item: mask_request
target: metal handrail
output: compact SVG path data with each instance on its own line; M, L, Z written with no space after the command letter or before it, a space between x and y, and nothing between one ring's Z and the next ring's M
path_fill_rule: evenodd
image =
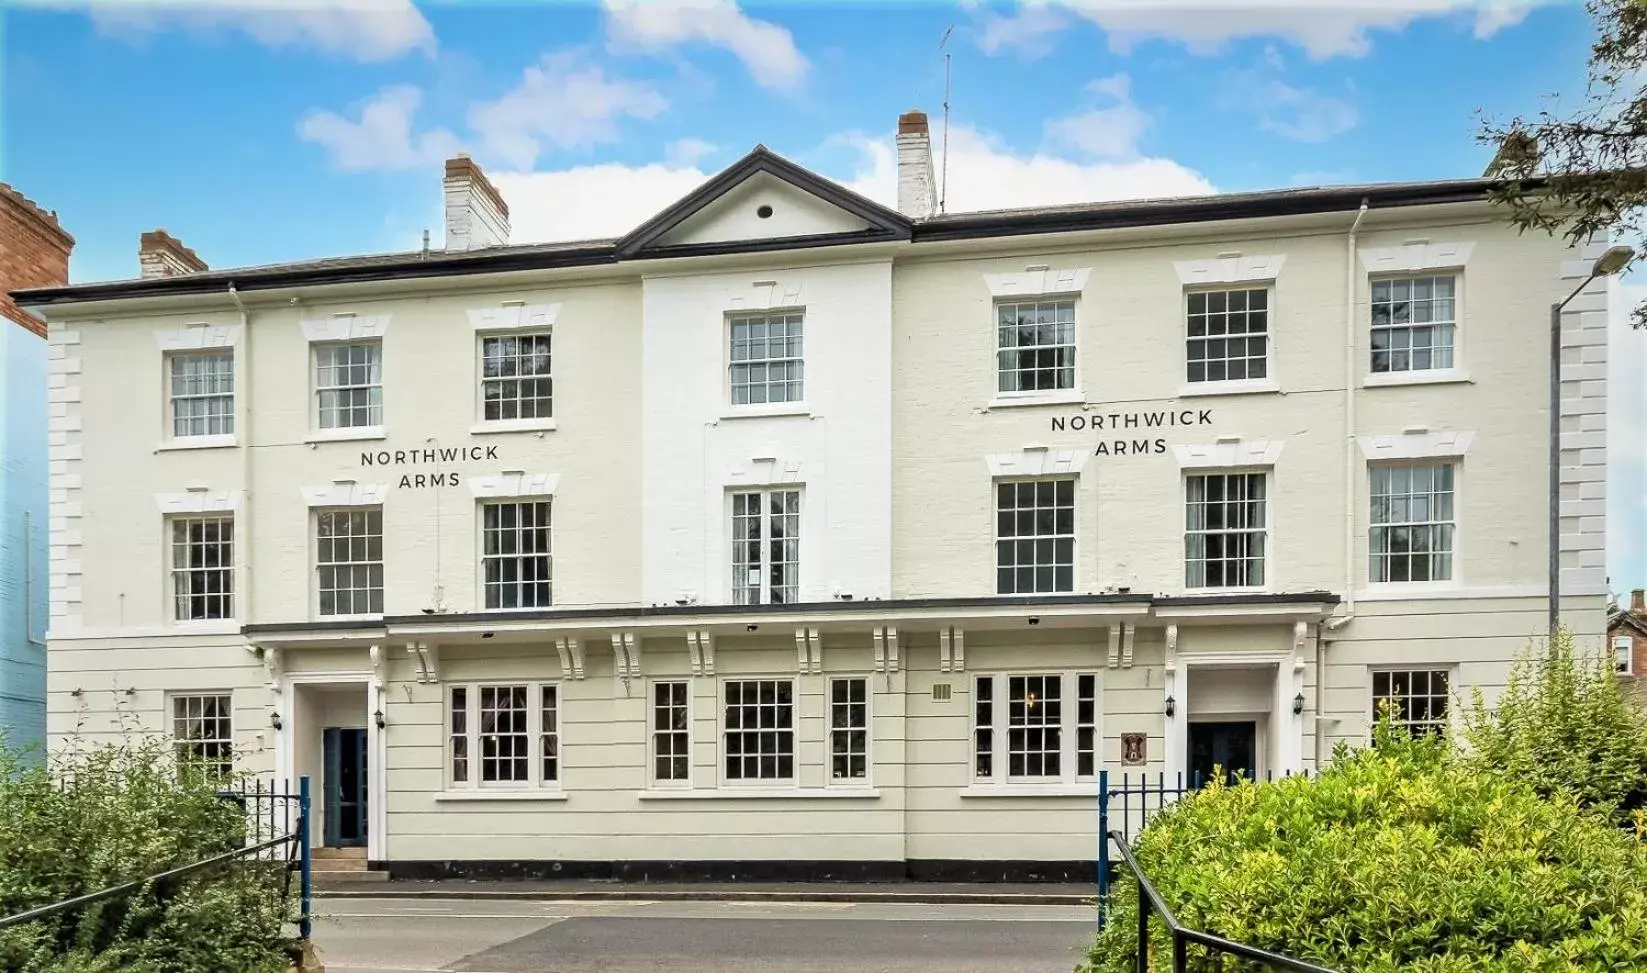
M1115 843L1139 887L1139 903L1137 973L1149 973L1148 941L1150 911L1159 913L1173 937L1173 973L1184 973L1188 970L1187 944L1192 942L1221 952L1264 963L1274 968L1302 973L1339 973L1337 971L1183 926L1147 878L1134 857L1124 833L1111 830L1109 836Z
M237 849L144 878L131 881L0 919L0 930L38 920L128 893L149 884L186 875L235 858L249 856L280 845L298 842L300 836L293 834L272 839L251 847Z

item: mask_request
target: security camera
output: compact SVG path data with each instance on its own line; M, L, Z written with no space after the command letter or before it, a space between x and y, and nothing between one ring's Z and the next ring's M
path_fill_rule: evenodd
M437 609L431 608L423 608L422 613L427 615L431 615L435 613Z
M1040 618L1037 616L1030 616L1027 620L1029 625L1036 626L1040 624Z

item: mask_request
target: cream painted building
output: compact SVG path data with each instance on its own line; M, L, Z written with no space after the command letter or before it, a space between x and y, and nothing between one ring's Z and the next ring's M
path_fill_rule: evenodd
M27 292L18 299L50 321L52 482L49 716L51 737L116 733L124 720L167 732L245 772L316 779L330 845L354 846L395 875L1090 876L1097 773L1204 774L1215 764L1271 775L1313 768L1337 742L1363 743L1378 699L1394 699L1413 722L1446 722L1454 692L1499 687L1514 654L1546 628L1546 314L1600 252L1514 231L1484 201L1482 180L1328 188L935 216L925 116L901 119L899 210L877 206L760 148L622 240L507 246L508 207L469 160L448 162L445 250L214 271L170 237L146 242L144 279ZM1568 305L1562 344L1560 552L1565 621L1587 640L1603 631L1605 283Z

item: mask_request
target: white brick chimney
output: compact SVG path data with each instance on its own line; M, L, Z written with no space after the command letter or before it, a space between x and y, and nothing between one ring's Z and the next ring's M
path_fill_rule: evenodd
M162 228L140 234L139 255L140 275L143 279L166 278L207 271L209 266L191 249Z
M509 209L501 195L486 177L480 167L464 153L445 161L444 200L446 229L445 246L446 251L464 251L506 245L509 241Z
M898 173L898 210L907 217L918 220L930 218L936 211L937 192L927 115L921 110L912 110L899 116L896 140Z

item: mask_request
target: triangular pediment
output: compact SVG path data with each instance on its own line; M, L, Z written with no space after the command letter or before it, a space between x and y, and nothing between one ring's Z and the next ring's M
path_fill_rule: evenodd
M625 237L617 246L621 255L715 252L834 244L910 238L909 223L901 215L758 146L754 151Z

